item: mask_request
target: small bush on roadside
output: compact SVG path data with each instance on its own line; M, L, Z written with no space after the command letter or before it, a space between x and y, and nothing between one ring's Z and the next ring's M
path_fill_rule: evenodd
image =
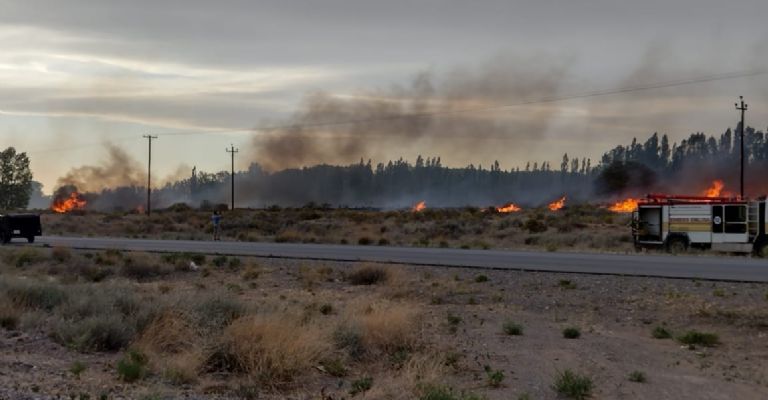
M6 263L13 265L18 268L22 268L28 265L34 264L42 262L46 259L41 252L36 249L32 248L24 248L18 251L11 252L7 255L5 259Z
M475 282L480 283L487 282L489 279L486 275L482 274L475 276Z
M646 376L642 371L634 370L636 371L631 372L628 377L629 381L639 383L645 383L647 380Z
M563 337L569 339L576 339L580 337L580 331L578 328L574 327L568 327L563 330Z
M530 218L526 220L523 226L525 229L531 233L544 233L547 229L547 225L541 220L544 218L533 217L535 218Z
M329 359L321 361L321 365L325 371L325 372L334 377L343 377L347 375L347 370L343 363L340 359L335 358Z
M523 334L523 328L521 324L516 323L512 321L507 321L503 324L502 328L504 333L508 335L518 336Z
M354 359L360 359L365 353L365 348L363 342L362 334L360 328L354 325L346 324L337 327L333 334L333 339L335 344L338 349L345 350Z
M348 281L354 285L371 285L380 283L386 281L389 276L388 272L385 268L378 266L369 266L360 266L347 275Z
M664 327L660 326L658 326L653 329L652 333L652 337L658 339L667 339L672 337L672 335L670 331Z
M706 347L712 347L716 346L720 343L718 335L713 333L701 332L695 330L691 330L680 336L678 340L680 343L692 346L698 345Z
M566 369L556 375L555 381L553 385L553 389L562 396L577 400L582 400L590 397L593 389L593 382L589 377L577 374L570 370Z
M362 237L358 239L358 244L361 245L369 245L373 243L372 239L371 239L367 237Z
M132 383L144 377L146 373L147 358L142 354L134 350L132 350L127 352L117 365L117 372L120 379L127 383Z
M81 320L61 320L55 324L52 330L52 335L55 341L64 344L80 351L117 351L128 345L135 335L135 327L123 317L118 315L94 315Z
M39 309L49 311L66 300L67 294L62 288L54 284L34 282L12 281L0 282L0 290L5 286L6 296L14 305L32 310Z
M0 327L8 330L12 330L16 329L19 323L22 313L19 309L10 304L6 299L0 298Z
M217 267L222 267L227 263L228 259L228 257L223 255L220 255L212 259L212 263Z
M571 280L565 279L560 279L558 283L559 287L563 288L564 289L576 289L577 285L573 282Z
M59 263L63 263L68 261L72 258L72 254L69 248L59 246L55 246L51 251L51 258L55 261Z
M164 270L149 257L147 256L138 256L134 257L125 257L123 261L123 265L120 270L120 274L126 278L138 280L146 280L167 274L167 270Z
M225 327L245 313L245 308L243 304L235 298L230 295L215 293L201 299L197 303L192 306L196 319L196 323L203 328L212 329L219 329Z

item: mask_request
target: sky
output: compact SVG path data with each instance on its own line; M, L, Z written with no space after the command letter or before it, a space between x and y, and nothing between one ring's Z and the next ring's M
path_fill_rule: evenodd
M34 176L50 194L68 172L82 166L109 163L111 144L124 150L134 165L147 165L147 134L160 136L153 143L153 184L190 174L192 166L204 171L228 170L230 159L224 148L235 145L237 169L257 162L271 169L326 163L344 164L367 158L377 162L418 156L441 156L444 165L490 164L497 159L505 170L534 161L548 161L557 166L563 153L597 159L607 149L660 131L677 141L696 131L717 135L738 121L733 103L743 94L749 104L747 123L764 130L768 123L768 75L760 74L665 88L582 98L574 95L687 80L768 68L768 3L763 0L529 1L346 0L306 1L65 1L0 1L0 136L2 147L13 146L30 154ZM417 113L436 113L420 121L392 121L389 117Z

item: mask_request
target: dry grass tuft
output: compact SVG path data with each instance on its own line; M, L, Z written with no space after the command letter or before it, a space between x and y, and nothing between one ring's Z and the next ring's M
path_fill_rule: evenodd
M416 305L403 303L384 303L371 307L364 313L357 315L361 329L363 343L367 349L375 349L387 352L391 352L404 349L411 349L416 345L419 335L419 329L418 318L419 310Z
M331 353L332 348L329 332L318 324L310 323L302 324L299 318L287 317L283 315L257 315L241 318L233 322L225 331L225 340L231 353L236 359L242 370L266 383L280 385L291 381L299 374L308 370Z
M382 266L367 264L355 268L354 270L347 275L347 279L354 285L372 285L385 282L389 279L389 270Z
M166 354L176 354L195 346L197 339L197 333L185 317L177 313L171 312L164 312L152 321L146 328L136 342L136 347L140 349L145 353Z

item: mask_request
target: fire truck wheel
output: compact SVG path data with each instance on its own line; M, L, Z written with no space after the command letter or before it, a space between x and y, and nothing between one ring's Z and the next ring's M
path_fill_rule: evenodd
M33 236L29 236L27 237L28 243L34 243L35 237Z
M768 258L768 241L767 241L760 243L756 249L756 250L755 254L759 257L764 258Z
M682 237L675 237L668 239L667 246L667 251L672 254L678 254L687 251L688 246L688 242Z

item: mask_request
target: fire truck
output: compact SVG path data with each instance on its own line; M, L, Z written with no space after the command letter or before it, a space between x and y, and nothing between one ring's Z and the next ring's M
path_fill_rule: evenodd
M638 202L637 210L633 212L632 227L635 246L639 249L644 248L661 247L672 253L684 252L690 247L704 248L722 252L751 253L763 257L768 257L768 225L766 215L766 197L755 200L747 200L739 198L719 197L676 196L652 194Z

